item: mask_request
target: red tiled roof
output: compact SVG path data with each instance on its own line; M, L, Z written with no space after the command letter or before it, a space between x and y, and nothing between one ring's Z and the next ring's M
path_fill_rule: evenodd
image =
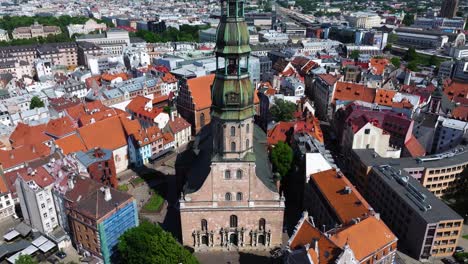
M333 97L333 104L337 100L347 101L351 101L358 100L371 103L374 101L376 93L376 89L369 88L361 84L342 82L337 82L335 90Z
M180 117L176 117L173 122L171 119L169 122L169 126L173 134L175 134L187 128L190 128L191 126L184 118Z
M62 117L57 119L53 119L48 122L45 133L52 136L56 138L60 138L66 135L73 133L75 129L75 125L73 121L67 116Z
M177 82L177 78L173 75L170 73L165 73L162 78L161 78L163 82L168 83L172 83Z
M25 168L16 172L25 182L34 181L39 187L44 188L54 183L55 182L55 178L49 174L45 168L41 166L39 166L32 171L35 171L31 174L28 174L28 170L29 169Z
M22 146L31 145L40 145L52 139L52 138L48 136L44 133L46 129L46 125L45 124L34 126L30 126L26 124L22 123L18 123L18 124L13 132L10 136L10 141L13 148L17 148Z
M318 77L330 86L333 86L341 77L341 75L323 74L319 74Z
M68 155L68 154L80 151L86 152L88 150L87 149L81 138L79 134L74 134L57 140L56 139L55 143L62 151L64 155Z
M127 145L127 141L123 127L119 117L115 116L89 125L84 127L79 128L78 131L87 149L92 149L98 147L114 150L122 147Z
M447 81L444 85L444 92L448 97L451 100L455 100L455 98L468 98L468 84L455 81Z
M416 138L414 135L411 135L410 139L406 142L405 143L405 147L408 152L411 156L412 157L420 157L425 155L426 154L426 150L425 149Z
M368 215L370 211L370 207L366 201L345 176L341 172L337 172L335 168L310 175L310 179L316 186L328 203L330 207L335 213L341 223L346 224L351 223L352 220L358 218L362 218ZM349 188L349 193L345 192L345 188Z
M3 169L7 169L12 168L26 162L30 162L46 156L50 155L50 148L43 144L39 144L37 145L32 145L24 146L10 150L6 151L0 149L0 164L2 165Z
M190 89L192 99L195 106L195 110L199 110L204 109L211 107L212 102L211 101L211 86L214 80L215 74L204 76L187 80L187 84L189 91Z
M452 110L452 116L455 120L456 119L464 121L468 121L468 106L458 106Z
M374 255L383 249L393 244L396 246L397 238L382 220L378 219L374 216L370 216L356 224L350 226L338 232L330 237L330 240L340 247L343 248L347 243L360 263L369 257Z
M397 92L398 91L383 89L377 89L374 101L374 103L381 105L388 106L392 106L393 102L393 98Z
M169 95L161 95L157 96L155 95L152 101L152 105L159 104L166 101L166 103L169 99Z
M373 58L370 61L370 65L373 70L374 74L378 75L382 75L384 72L385 68L389 63L388 59L381 58L383 59Z
M105 81L110 82L120 77L124 81L128 80L129 78L127 74L125 73L121 73L113 74L105 73L101 75L101 79Z

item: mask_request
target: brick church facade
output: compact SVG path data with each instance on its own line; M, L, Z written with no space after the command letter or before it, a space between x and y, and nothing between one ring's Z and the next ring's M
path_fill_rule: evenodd
M248 32L244 17L244 0L221 0L222 8L222 15L218 30L216 52L218 65L211 91L211 123L200 130L191 148L179 155L176 165L177 175L184 182L180 205L182 240L184 245L192 247L197 251L206 250L223 250L265 249L280 245L282 241L284 206L284 199L278 192L271 170L266 147L266 134L254 124L254 89L249 79L248 68L250 49ZM224 63L220 65L219 58L224 58Z

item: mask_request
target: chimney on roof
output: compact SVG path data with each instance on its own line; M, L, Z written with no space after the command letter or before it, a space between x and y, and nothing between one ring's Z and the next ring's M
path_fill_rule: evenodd
M14 154L12 153L10 153L10 159L14 159Z
M71 176L70 178L69 176L68 181L68 187L71 191L74 187L74 182Z
M110 201L112 199L111 192L109 187L105 187L104 190L104 200L106 201Z
M351 194L352 191L350 187L349 186L345 186L344 191L345 194Z

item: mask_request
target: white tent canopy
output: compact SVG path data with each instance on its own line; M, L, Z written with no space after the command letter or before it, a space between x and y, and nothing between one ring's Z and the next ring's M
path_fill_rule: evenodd
M9 232L3 236L5 240L9 241L17 237L17 235L18 237L20 233L15 230L13 230Z

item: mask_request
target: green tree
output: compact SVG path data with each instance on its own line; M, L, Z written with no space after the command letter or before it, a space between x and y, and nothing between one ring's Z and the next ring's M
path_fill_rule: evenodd
M293 152L291 147L287 144L281 141L279 141L273 148L271 152L271 160L273 167L274 171L279 173L282 179L288 173L291 168L293 160Z
M412 26L410 25L414 24L414 14L410 14L410 13L405 15L403 20L402 23L406 26Z
M429 59L428 64L432 66L438 66L440 65L440 61L437 57L436 55L432 55Z
M412 71L417 71L419 70L417 62L413 61L412 61L408 63L407 68Z
M35 96L33 97L32 98L30 104L30 109L38 108L46 106L44 104L44 103L39 97Z
M350 54L349 56L351 59L358 60L360 55L360 52L357 50L353 50Z
M397 68L399 68L401 64L401 61L399 57L394 57L390 60L393 65Z
M187 250L183 246L179 244L171 234L165 231L158 225L156 225L147 221L142 221L139 226L128 230L119 238L118 249L121 257L122 263L135 264L146 263L146 264L169 263L167 262L175 263L194 264L198 263L197 259Z
M408 61L413 61L418 59L418 55L416 51L413 47L410 47L406 52L404 56L403 57L404 60L410 62Z
M274 105L270 108L270 112L273 118L276 122L283 121L288 121L293 119L295 110L296 110L296 106L295 104L288 101L286 101L282 99L276 99Z
M20 255L18 259L15 262L15 264L38 264L38 261L36 259L29 255Z

